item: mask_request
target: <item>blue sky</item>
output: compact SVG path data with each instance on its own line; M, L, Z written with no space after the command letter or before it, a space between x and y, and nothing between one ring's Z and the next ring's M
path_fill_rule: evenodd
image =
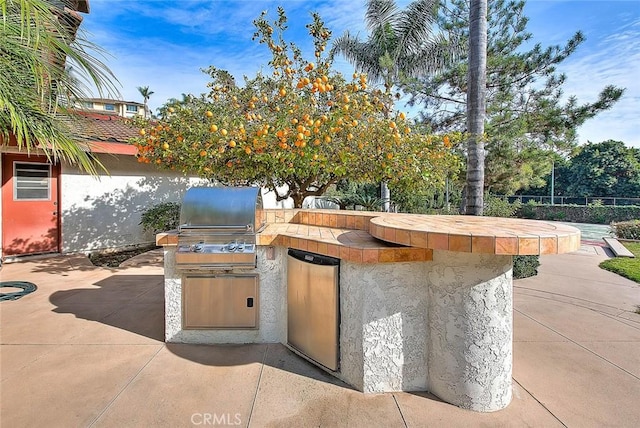
M335 37L347 30L366 36L364 18L365 0L282 0L278 1L258 0L225 1L215 0L90 0L90 13L84 16L83 28L91 40L110 53L104 60L120 81L122 100L142 102L136 86L149 86L154 93L148 102L153 111L171 98L180 98L183 93L199 94L205 92L207 79L200 69L212 65L229 71L239 78L244 74L254 76L260 66L266 66L269 58L268 49L251 40L254 28L252 22L265 9L274 17L277 6L282 4L289 19L289 30L285 39L295 42L312 57L313 53L304 26L310 21L309 12L319 12ZM609 84L627 88L624 97L610 110L589 121L579 129L579 143L598 142L608 139L622 140L629 146L640 147L640 4L640 0L527 0L524 13L530 18L528 29L533 35L533 41L544 46L564 44L578 29L585 34L586 40L573 55L560 65L559 70L568 76L563 93L576 96L579 103L593 102L602 88ZM337 61L336 67L349 75L354 68L343 61ZM398 5L405 6L409 0L397 0Z

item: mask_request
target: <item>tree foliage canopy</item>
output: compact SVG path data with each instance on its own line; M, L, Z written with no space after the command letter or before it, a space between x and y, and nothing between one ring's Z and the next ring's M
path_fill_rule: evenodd
M459 162L452 149L460 138L454 134L442 136L427 135L412 128L404 113L388 110L393 104L388 94L378 89L368 87L366 75L356 73L351 80L332 70L332 60L324 52L331 33L317 14L312 14L312 21L307 27L315 48L314 61L305 60L302 51L294 44L284 40L287 19L283 9L279 7L277 19L271 24L264 13L253 22L256 28L254 38L271 50L270 74L259 73L253 78L245 77L243 86L239 86L231 74L212 66L206 71L211 78L209 93L198 96L184 95L182 101L172 101L160 109L162 117L157 121L140 121L140 136L133 141L140 151L139 161L154 163L161 167L192 173L227 184L257 184L275 191L278 200L291 197L298 208L306 196L323 194L330 185L343 178L359 181L411 181L417 186L442 184L448 170L454 169Z
M574 53L585 39L579 31L563 46L542 47L539 43L527 49L534 36L526 30L528 19L523 13L524 1L497 0L489 2L486 98L486 158L485 187L493 192L509 194L523 188L543 186L551 167L552 152L568 153L576 144L576 129L587 120L612 107L625 91L612 85L603 88L595 102L582 104L573 96L565 97L562 87L568 77L557 71L557 66ZM466 131L467 58L463 58L442 73L408 83L403 88L412 96L411 103L422 106L422 119L437 132ZM461 41L468 39L468 0L451 0L440 12L439 27L456 34Z
M586 145L571 159L568 169L566 186L568 195L596 197L631 197L636 198L640 197L640 150L635 148L627 148L622 141L607 140L599 143L590 143Z

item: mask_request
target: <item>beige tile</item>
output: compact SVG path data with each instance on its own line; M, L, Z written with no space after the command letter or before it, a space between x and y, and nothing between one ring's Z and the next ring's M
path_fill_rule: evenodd
M518 255L536 255L540 253L540 242L538 237L518 237Z
M346 246L343 245L339 247L340 254L339 252L339 258L347 260L349 260L350 254L350 248Z
M328 255L328 245L327 243L319 242L317 244L317 253L324 255Z
M350 248L349 251L349 260L356 263L362 263L363 261L363 250L360 248Z
M362 259L363 263L377 263L378 261L378 250L376 249L363 249L362 252Z
M495 254L495 238L491 236L472 236L472 252L475 253L491 254Z
M384 230L383 237L384 240L392 243L396 242L396 229L388 227L384 227L383 230Z
M471 236L453 235L449 235L449 251L460 252L471 252L472 248L471 240Z
M518 255L518 238L514 237L495 237L495 246L496 250L495 253L499 255Z
M340 246L335 244L329 244L328 247L328 255L332 257L340 258Z
M332 227L333 228L337 227L337 222L338 222L336 214L330 214L329 217L329 222L328 227Z
M558 237L542 237L540 240L540 254L558 254Z
M449 250L449 235L445 233L428 233L427 244L430 249L439 250Z
M378 261L383 263L394 262L395 260L395 253L394 249L380 249L378 252Z
M308 240L307 241L307 251L315 253L318 253L318 242L311 239L310 239Z
M410 233L408 230L398 229L397 228L395 237L396 239L395 243L396 242L403 245L411 246L411 240Z
M410 231L410 245L414 247L427 248L427 233L414 231Z
M407 248L395 248L394 250L393 248L394 254L394 261L397 262L406 262L411 261L411 250Z
M351 215L348 215L346 218L346 228L349 229L355 229L355 217Z

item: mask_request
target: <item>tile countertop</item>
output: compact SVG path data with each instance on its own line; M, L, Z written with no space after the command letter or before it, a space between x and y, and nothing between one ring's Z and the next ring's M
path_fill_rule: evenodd
M580 248L580 231L576 228L560 223L510 218L463 216L412 215L404 214L390 215L387 214L371 219L369 233L373 236L388 242L436 250L503 255L523 255L558 254L576 251Z
M563 224L521 219L465 216L437 216L373 212L330 210L267 209L266 214L267 225L257 236L258 245L295 248L359 263L376 263L432 260L432 250L436 250L503 255L559 254L578 250L580 246L580 233L578 229ZM177 245L177 232L173 231L156 235L156 245Z

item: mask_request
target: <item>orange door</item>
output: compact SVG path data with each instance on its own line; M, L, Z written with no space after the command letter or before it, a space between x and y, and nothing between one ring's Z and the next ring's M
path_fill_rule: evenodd
M59 218L58 189L59 165L52 165L45 157L10 154L3 154L2 159L2 256L35 254L55 252L59 252Z

